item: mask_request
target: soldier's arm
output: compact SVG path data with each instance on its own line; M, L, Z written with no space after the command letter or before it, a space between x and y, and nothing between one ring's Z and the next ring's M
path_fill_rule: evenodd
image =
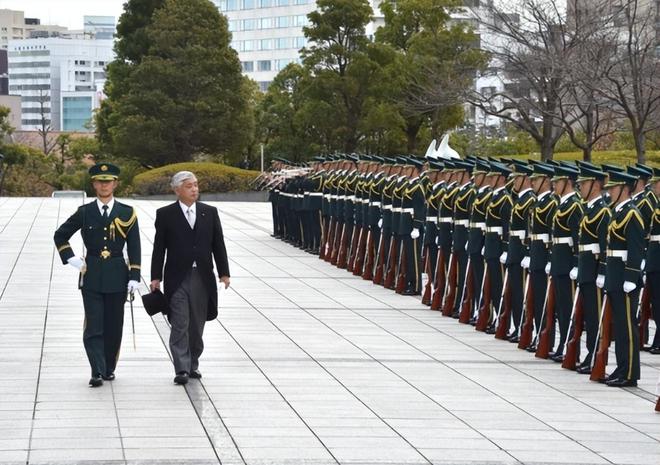
M569 221L569 226L571 231L571 235L573 243L572 250L573 248L573 266L578 267L579 244L579 237L580 223L582 219L584 213L581 201L576 201L575 204L576 206L571 214Z
M139 228L137 217L127 233L126 242L129 261L129 280L139 281L141 272L141 248Z
M69 243L69 239L79 230L82 229L83 207L79 207L74 214L67 219L54 233L54 242L63 264L67 264L67 260L75 256L75 255Z
M627 248L627 255L626 266L624 274L624 280L637 284L642 277L641 264L644 257L644 238L645 232L643 220L637 211L631 209L631 215L625 227L625 233Z

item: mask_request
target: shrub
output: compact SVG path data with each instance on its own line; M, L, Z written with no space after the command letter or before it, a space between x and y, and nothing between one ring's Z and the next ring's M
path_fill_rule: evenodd
M260 172L240 169L221 164L206 162L198 163L190 162L167 165L138 174L133 179L132 193L139 195L162 195L171 193L170 182L172 176L179 171L191 171L197 176L202 193L219 193L251 190L249 184Z

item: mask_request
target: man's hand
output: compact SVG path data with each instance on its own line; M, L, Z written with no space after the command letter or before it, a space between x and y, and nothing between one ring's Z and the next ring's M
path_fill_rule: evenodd
M414 227L410 234L410 236L412 239L416 239L419 238L420 234L419 229Z
M83 258L77 257L73 256L75 257L72 257L67 260L68 264L72 266L80 271L82 271L85 265L85 262Z
M137 290L139 286L139 282L135 280L129 280L127 285L127 289L128 293L133 293Z
M219 281L225 285L225 289L229 288L230 284L230 277L228 276L221 276L219 279Z
M569 275L570 279L574 281L577 280L578 275L578 271L577 267L574 267L570 270Z
M521 267L527 269L529 269L530 265L530 257L528 256L524 256L521 262Z
M550 275L551 271L551 264L549 261L546 265L545 270L546 274L549 275Z
M503 252L500 257L499 259L502 264L505 264L507 260L508 255L507 252Z
M150 289L152 292L156 290L156 289L160 289L160 280L152 280L150 284Z
M623 289L625 293L629 293L633 291L637 288L637 285L634 283L633 282L625 281L623 285Z

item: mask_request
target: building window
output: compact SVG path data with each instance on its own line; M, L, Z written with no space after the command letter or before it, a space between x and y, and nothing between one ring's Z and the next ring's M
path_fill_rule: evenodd
M273 40L271 39L262 39L260 42L260 50L272 50L273 48Z
M260 71L271 71L271 61L269 60L259 60L257 63L257 70Z
M67 131L82 131L86 130L85 125L91 120L92 114L92 96L86 97L63 97L62 102L62 107L63 125L62 130Z
M245 61L241 62L242 71L245 72L253 72L254 70L254 62L252 61Z
M295 47L299 49L299 48L303 48L306 44L306 40L304 36L300 36L302 37L296 37L295 40L296 44Z
M274 0L276 4L276 6L288 6L289 4L289 0Z
M30 125L41 125L43 120L39 119L22 119L21 123L22 123L23 126ZM46 118L44 122L45 125L50 125L51 121L49 118Z
M281 59L275 60L275 71L280 71L286 67L286 66L291 63L295 61L294 60L289 58L290 59Z
M266 92L271 83L271 81L259 81L258 83L259 87L262 92Z
M245 10L250 9L254 9L255 7L255 0L243 0L243 4L241 9Z

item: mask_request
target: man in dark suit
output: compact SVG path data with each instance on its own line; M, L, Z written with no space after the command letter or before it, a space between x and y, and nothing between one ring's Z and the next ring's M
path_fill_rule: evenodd
M109 163L98 163L90 168L89 172L97 199L82 206L58 228L54 235L54 241L63 264L68 264L80 270L79 285L82 294L85 313L83 340L91 369L90 387L100 387L104 380L111 381L115 379L114 371L118 360L122 337L124 314L124 306L128 292L132 293L139 287L141 256L139 228L136 214L133 208L115 200L113 194L118 185L119 168ZM79 230L86 249L86 256L80 257L75 255L68 240ZM127 251L128 264L122 253L125 246Z
M156 231L151 264L151 290L158 289L164 277L164 294L169 303L168 318L171 325L170 346L176 375L173 382L182 385L186 384L189 378L199 379L202 375L198 369L200 357L204 348L202 338L205 321L216 319L218 312L217 288L213 267L214 260L220 281L227 289L231 283L227 256L222 229L217 209L198 201L199 191L197 180L193 172L183 171L173 175L171 185L178 198L177 202L157 210L155 224Z

